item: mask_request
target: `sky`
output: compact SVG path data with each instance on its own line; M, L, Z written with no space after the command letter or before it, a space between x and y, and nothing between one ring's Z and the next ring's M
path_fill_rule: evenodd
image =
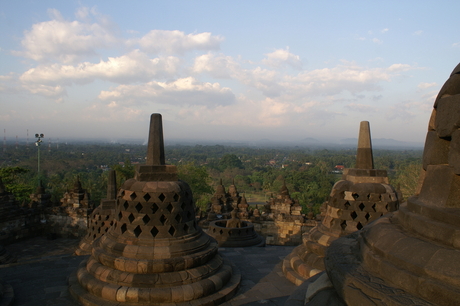
M389 138L401 141L424 142L434 99L441 87L460 60L460 36L459 1L246 1L12 1L0 0L0 127L8 139L43 133L49 139L100 138L116 141L123 139L147 139L150 113L162 113L165 139L186 139L208 141L257 141L261 139L299 141L307 138L326 139L356 138L360 121L369 120L373 138Z

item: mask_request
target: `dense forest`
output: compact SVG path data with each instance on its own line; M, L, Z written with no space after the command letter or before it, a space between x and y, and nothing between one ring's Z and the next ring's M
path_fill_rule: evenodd
M296 147L286 148L261 148L214 145L205 146L201 145L192 146L176 145L165 147L167 163L178 166L179 177L191 186L196 204L203 209L221 180L226 188L234 182L240 193L244 193L250 204L263 204L271 194L276 194L285 182L293 198L297 199L303 207L305 213L311 210L317 213L321 204L326 200L333 184L342 177L337 166L354 167L357 149L317 149ZM90 194L93 205L97 206L101 198L105 198L108 169L114 169L117 174L118 185L133 176L135 164L145 162L146 146L131 144L62 144L52 147L42 146L40 150L40 175L38 171L38 148L34 146L6 146L0 157L0 174L6 189L14 194L19 202L26 204L29 200L29 194L33 193L40 180L51 195L54 202L58 204L66 190L72 189L74 182L79 178L83 186ZM390 183L401 189L405 198L414 193L421 168L422 150L374 150L375 169L388 169Z

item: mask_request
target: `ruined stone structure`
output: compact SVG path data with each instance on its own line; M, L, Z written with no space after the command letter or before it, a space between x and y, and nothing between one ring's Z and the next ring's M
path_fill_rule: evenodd
M234 182L230 185L227 193L220 179L220 184L217 186L215 194L211 197L211 202L208 207L207 212L211 212L217 215L224 215L225 217L229 217L229 213L236 208L239 212L239 216L243 218L243 215L247 214L247 202L242 202L244 198L240 196Z
M332 285L323 289L313 282L307 301L307 305L319 305L325 297L336 300L336 305L458 305L460 298L460 107L460 64L454 70L440 91L434 103L434 109L429 122L423 157L423 167L422 182L418 191L401 206L398 212L384 216L361 231L334 241L328 249L325 260L327 274Z
M375 170L373 160L369 123L363 120L360 125L357 155L356 168L344 169L342 180L335 183L330 194L329 200L326 204L326 213L321 223L303 236L303 243L299 246L288 256L283 260L283 271L288 279L298 285L319 272L324 270L324 260L325 252L330 243L339 237L349 234L361 229L367 224L379 218L384 214L398 209L400 201L398 192L389 184L386 170Z
M232 219L214 221L210 223L207 233L215 239L218 243L219 247L238 247L261 246L265 246L265 239L257 234L252 223L248 221L239 220L236 210L231 211Z
M88 260L84 260L76 274L70 278L70 291L77 300L84 305L216 305L229 299L237 289L241 276L235 267L219 255L217 243L197 226L191 190L187 183L178 180L175 166L165 165L165 161L161 115L153 114L151 118L147 160L146 164L137 166L134 179L127 180L120 189L117 198L117 205L114 223L105 235L94 242L92 254Z
M46 212L46 232L51 237L56 237L75 238L80 239L87 234L88 224L88 220L92 211L92 205L90 201L90 196L82 186L78 177L76 178L73 190L66 192L61 200L61 205L59 206L50 207Z
M86 255L91 254L92 245L95 240L105 234L113 224L115 215L117 190L116 183L116 174L114 170L110 170L108 175L107 194L106 199L102 199L100 204L91 214L88 221L88 229L86 235L80 242L78 249L75 251L76 255Z
M51 200L51 195L45 192L45 188L40 180L39 185L36 189L35 193L31 194L30 197L31 201L28 205L29 208L38 209L43 211L46 208L51 206L52 205Z
M275 198L273 195L265 206L268 213L269 213L268 218L272 219L281 220L298 220L303 221L304 218L301 213L301 207L299 203L291 198L288 189L284 181L279 193Z
M77 180L76 180L74 185L74 189L71 191L66 192L61 200L62 206L66 207L81 208L89 208L90 205L89 200L89 194L85 191L87 190L83 189L80 181L78 177L77 176Z

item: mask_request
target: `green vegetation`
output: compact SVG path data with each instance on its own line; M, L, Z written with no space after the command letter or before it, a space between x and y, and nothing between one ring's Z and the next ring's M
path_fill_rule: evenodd
M167 163L178 166L179 178L185 181L191 186L197 206L204 209L221 178L226 189L232 182L237 186L239 193L245 193L249 202L264 203L271 194L276 194L285 182L293 198L297 199L304 208L304 212L313 211L317 213L321 204L326 200L334 183L341 178L341 174L333 173L336 165L342 165L346 167L354 167L356 149L327 150L323 149L314 150L307 148L265 148L231 147L218 145L210 146L176 146L165 146ZM72 189L78 175L83 186L90 194L93 202L96 206L106 194L107 171L110 167L117 172L118 187L126 180L133 177L136 164L145 162L146 146L116 144L98 145L88 144L73 145L61 144L59 148L41 149L41 167L43 174L43 183L52 196L53 202L58 202L66 190ZM28 201L30 195L38 185L37 172L37 153L34 147L19 146L17 150L12 146L8 146L0 158L0 174L7 190L12 191L20 201ZM421 166L422 150L402 151L374 150L375 168L388 170L390 181L395 187L400 186L405 198L415 193Z

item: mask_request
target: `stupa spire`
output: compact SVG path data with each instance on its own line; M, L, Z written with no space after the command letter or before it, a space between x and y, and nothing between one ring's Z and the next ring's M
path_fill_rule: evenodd
M156 166L165 165L165 159L164 144L163 133L162 118L161 114L155 113L151 115L150 122L149 135L146 165L152 166Z
M117 195L117 194L116 175L114 170L110 170L108 175L107 190L107 200L115 200Z
M373 159L372 146L370 132L370 126L368 121L362 121L360 124L357 153L356 166L357 169L374 169L374 163Z

